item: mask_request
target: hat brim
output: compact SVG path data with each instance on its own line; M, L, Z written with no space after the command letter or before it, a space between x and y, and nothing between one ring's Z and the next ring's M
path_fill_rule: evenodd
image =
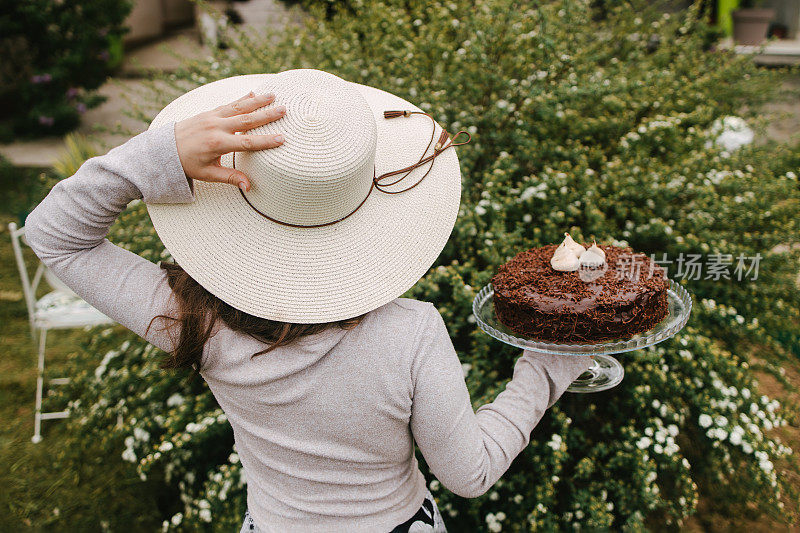
M147 204L147 208L158 236L178 264L204 288L231 306L256 317L291 323L323 323L354 317L382 306L406 292L426 273L444 248L458 216L461 191L461 173L454 147L436 157L429 174L415 188L395 195L374 190L356 213L333 225L316 228L293 228L266 219L249 207L236 187L225 184L194 181L195 202L184 204ZM350 82L363 95L374 113L377 127L376 167L377 175L417 163L431 138L432 121L421 114L406 118L384 119L383 110L421 110L408 101L379 89ZM167 105L152 122L151 127L178 121L230 102L262 86L266 77L277 74L256 74L227 78L195 88ZM430 165L414 170L401 184L414 184ZM232 167L231 153L222 157L222 166ZM442 126L435 124L435 140L440 136Z

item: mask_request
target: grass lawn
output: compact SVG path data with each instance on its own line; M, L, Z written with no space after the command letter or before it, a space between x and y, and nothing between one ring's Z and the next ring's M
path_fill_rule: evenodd
M36 366L35 348L30 332L27 313L7 226L12 220L22 225L26 213L44 194L39 171L9 167L0 161L0 314L0 345L2 349L0 366L0 433L0 531L40 530L57 531L153 531L160 527L157 499L148 483L140 481L118 457L106 457L89 442L80 449L65 449L61 428L65 422L57 420L43 422L43 442L32 444ZM92 333L78 329L49 332L46 372L54 377L70 353L78 349L82 338ZM30 266L35 265L35 256L26 249Z

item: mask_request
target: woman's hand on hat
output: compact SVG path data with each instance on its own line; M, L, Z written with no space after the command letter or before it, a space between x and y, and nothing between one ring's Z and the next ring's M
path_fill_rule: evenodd
M238 100L175 123L175 135L178 154L186 176L196 180L231 184L247 191L251 186L248 177L240 171L222 166L220 159L223 154L242 151L255 151L278 147L284 142L283 136L279 134L262 135L250 134L236 135L236 132L246 131L280 119L285 115L285 106L265 107L274 101L274 95L256 95L252 92Z

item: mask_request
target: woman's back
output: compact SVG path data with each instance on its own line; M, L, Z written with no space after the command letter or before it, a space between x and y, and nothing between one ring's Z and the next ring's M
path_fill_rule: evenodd
M389 530L418 509L425 492L425 481L417 465L409 422L413 410L412 356L428 312L433 311L431 304L404 298L399 298L367 314L358 326L350 330L332 328L256 357L250 356L264 347L263 343L225 328L208 343L201 372L234 428L237 452L248 475L248 507L257 524L301 527L304 520L311 520L324 531L354 528L362 520L366 529Z

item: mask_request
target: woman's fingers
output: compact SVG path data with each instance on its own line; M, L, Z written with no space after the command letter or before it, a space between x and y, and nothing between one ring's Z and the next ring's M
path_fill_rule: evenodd
M213 113L220 117L226 118L245 113L250 113L273 102L275 98L274 94L260 95L256 95L252 92L235 101L217 108Z
M250 181L246 175L238 170L220 166L220 156L232 152L255 151L278 147L285 141L282 134L261 135L251 134L236 134L236 132L249 130L281 118L285 113L284 107L266 108L275 99L274 95L256 95L251 92L240 99L210 111L177 122L175 126L175 135L179 158L187 176L202 181L231 184L245 191L250 189Z
M278 106L273 108L262 108L252 112L240 114L222 119L222 128L229 132L246 131L273 122L283 117L286 112L285 106Z
M226 135L221 143L220 154L239 151L255 151L278 147L284 143L284 137L280 134L259 135L251 134L234 135Z
M213 165L205 167L204 172L203 181L211 182L224 183L236 186L245 191L249 191L251 186L248 177L242 171L220 166Z

